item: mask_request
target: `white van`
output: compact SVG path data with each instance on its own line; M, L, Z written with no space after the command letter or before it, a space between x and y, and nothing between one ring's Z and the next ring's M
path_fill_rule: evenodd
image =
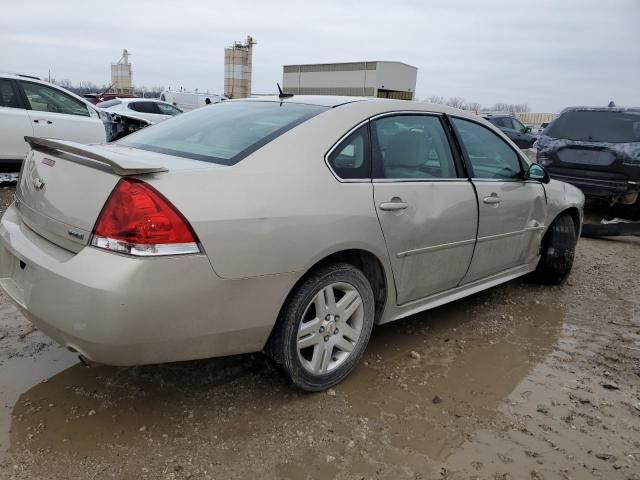
M180 91L174 91L169 88L162 90L160 100L167 102L181 109L186 111L207 105L207 99L209 99L211 103L218 103L227 99L222 95L207 93Z

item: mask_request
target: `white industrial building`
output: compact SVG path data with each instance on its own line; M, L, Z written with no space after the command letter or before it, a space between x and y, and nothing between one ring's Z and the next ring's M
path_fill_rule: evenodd
M359 96L413 100L415 93L417 74L418 68L401 62L387 61L369 61L365 62L356 62L321 64L289 65L283 66L283 90L288 93L307 95L326 95Z

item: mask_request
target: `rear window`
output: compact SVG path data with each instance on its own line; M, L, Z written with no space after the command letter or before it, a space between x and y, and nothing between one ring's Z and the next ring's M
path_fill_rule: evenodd
M640 142L640 112L572 111L564 113L548 126L545 134L550 137L578 141L620 143Z
M169 122L164 122L130 135L118 142L123 145L144 150L226 165L233 165L274 139L308 119L326 110L328 107L292 103L241 101L239 102L225 102L207 106L176 117Z

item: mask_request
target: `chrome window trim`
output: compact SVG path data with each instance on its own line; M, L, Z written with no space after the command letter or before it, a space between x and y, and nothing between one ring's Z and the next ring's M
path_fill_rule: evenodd
M386 178L373 178L372 176L371 181L374 183L406 183L410 182L419 183L448 182L453 182L457 181L462 182L469 182L470 179L466 177L454 177L440 178L436 177L432 178L394 178L390 179ZM399 111L387 112L375 115L368 120L373 121L385 117L402 115L407 116L411 115L418 116L430 116L444 118L444 113L442 112L421 111L407 110L403 110ZM447 137L447 143L451 151L452 158L455 156L454 152ZM443 133L447 136L444 125L442 125L443 129Z
M334 151L341 145L344 140L357 130L369 123L369 118L364 120L349 130L337 140L327 152L324 156L324 161L326 165L329 169L335 178L341 183L371 183L371 178L351 179L344 179L338 175L332 167L329 161L329 158ZM368 160L371 161L371 158Z
M469 183L470 180L467 178L456 177L454 178L418 178L420 179L410 178L376 179L372 179L372 183L406 183L410 182L417 183L424 183L447 182L452 182Z
M376 119L388 116L403 115L429 115L442 117L444 113L418 110L401 110L399 111L395 111L380 113L366 119L359 123L344 134L334 143L324 156L325 163L335 178L341 183L372 183L373 179L371 177L358 179L345 179L339 176L330 165L329 158L336 148L350 135L355 131L365 125ZM456 177L456 180L467 180L469 179ZM371 162L374 159L370 158Z
M486 122L486 124L478 121L476 119L464 117L454 114L448 114L447 116L452 119L457 119L471 122L476 124L489 130L501 139L516 155L519 158L523 174L526 173L527 169L532 163L520 148L516 146L515 148L508 142L512 142L498 127L488 120L481 117L480 118ZM452 120L452 123L459 143L464 147L464 143L458 134L457 128ZM471 164L471 160L469 158L467 163ZM472 171L474 165L470 165ZM506 137L508 141L504 141ZM465 163L467 160L465 157ZM522 182L524 179L520 179Z

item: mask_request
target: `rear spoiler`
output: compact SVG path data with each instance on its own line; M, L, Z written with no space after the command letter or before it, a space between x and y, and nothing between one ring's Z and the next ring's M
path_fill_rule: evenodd
M114 152L110 152L97 146L79 144L74 142L29 136L25 136L24 139L30 145L32 149L45 153L50 150L71 154L109 166L114 173L121 176L128 176L149 173L163 172L168 171L165 167L151 165L148 163L140 162Z

